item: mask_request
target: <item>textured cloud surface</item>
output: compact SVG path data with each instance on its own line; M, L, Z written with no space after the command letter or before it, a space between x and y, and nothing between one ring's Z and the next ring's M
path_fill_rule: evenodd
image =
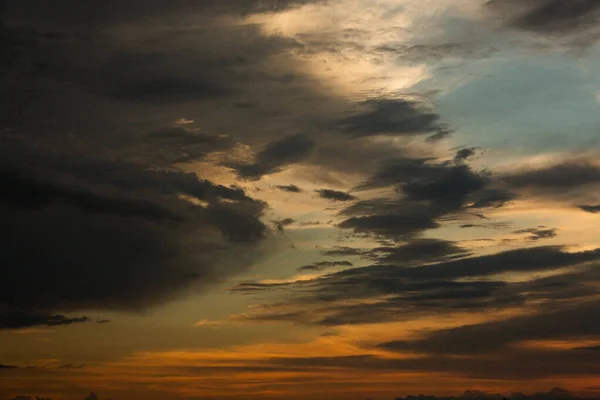
M542 395L549 385L573 388L575 397L593 396L598 389L600 227L599 113L600 101L599 2L588 0L378 0L215 0L29 1L0 1L0 88L0 230L0 398L32 393L63 400L78 400L95 387L113 399L388 399L412 393L434 393L474 398L485 392L507 395L515 388L551 398L560 391Z

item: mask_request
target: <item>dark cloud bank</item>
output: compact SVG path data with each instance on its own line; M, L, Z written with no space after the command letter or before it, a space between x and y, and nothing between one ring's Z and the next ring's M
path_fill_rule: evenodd
M0 329L65 325L90 321L88 317L69 314L93 310L139 310L172 301L196 287L206 287L243 270L259 256L268 229L261 219L267 205L248 196L242 189L223 185L183 171L180 164L205 160L208 156L229 151L239 144L237 139L188 126L188 121L168 126L192 105L210 114L202 104L225 100L232 104L248 97L256 84L288 85L278 71L265 72L263 62L298 45L291 40L261 35L257 26L221 23L225 17L237 18L255 12L277 12L310 2L305 0L217 1L123 1L95 2L63 1L58 4L11 0L1 2L0 40L5 56L0 63L2 95L0 182L3 188L0 198L3 238L0 254ZM309 136L300 134L274 140L258 153L254 164L239 166L240 176L253 179L304 159L315 145ZM125 27L140 34L131 44L122 31ZM207 44L199 50L190 45L200 40ZM281 190L300 191L292 184Z
M555 39L565 39L569 42L579 45L591 45L599 39L597 25L600 18L600 6L596 0L489 0L487 5L491 12L502 19L511 28Z
M71 324L89 321L87 317L69 314L91 310L138 310L168 302L194 286L205 286L243 270L257 258L268 229L261 219L268 205L249 197L241 188L224 186L198 175L183 172L182 164L218 157L218 164L234 169L242 179L255 180L297 163L322 163L322 153L316 153L325 140L314 133L318 127L327 127L330 138L344 138L339 145L360 148L360 139L375 135L434 135L447 130L434 111L410 99L381 99L351 106L323 95L285 61L285 54L303 45L293 40L262 34L258 26L223 22L254 12L279 12L311 1L148 1L90 2L66 1L53 5L9 0L1 3L0 42L7 56L0 64L2 96L0 180L4 189L0 196L3 236L0 275L0 329ZM396 237L438 226L436 218L463 207L464 197L484 186L483 179L463 165L452 168L422 166L423 180L398 182L410 200L435 203L415 212L398 208L391 217L380 210L365 216L366 203L359 202L344 211L348 216L341 228ZM358 201L354 195L325 188L317 193L324 199L343 202ZM279 121L289 117L296 122L308 122L283 135L279 125L266 129L263 121ZM229 158L244 142L250 142L254 156L249 161ZM186 110L201 117L200 124L210 129L196 129L192 121L181 118ZM452 180L460 180L452 194L442 193ZM292 184L277 189L296 194L302 190ZM281 232L289 223L279 220L274 229ZM292 104L281 101L286 93L294 93ZM314 268L329 268L329 264L315 264ZM276 101L264 93L278 93Z

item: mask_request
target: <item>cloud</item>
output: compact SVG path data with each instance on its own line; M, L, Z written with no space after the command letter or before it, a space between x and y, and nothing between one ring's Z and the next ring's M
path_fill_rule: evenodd
M285 218L285 219L274 221L272 221L275 226L278 233L284 233L286 227L296 222L294 219L290 218Z
M472 147L470 148L465 148L458 150L454 158L454 162L458 164L463 162L474 156L476 153L477 148Z
M47 315L39 313L26 313L10 311L6 312L0 310L0 330L7 329L17 329L30 327L43 326L47 327L68 325L89 322L92 320L87 317L67 317L63 315Z
M434 372L448 374L457 378L480 379L493 379L497 381L528 381L532 379L551 378L556 379L557 375L571 377L584 375L589 376L597 371L599 367L597 360L585 354L570 351L524 350L520 352L511 351L478 357L455 357L446 355L401 357L383 356L368 354L362 354L346 356L296 357L275 357L268 360L268 365L276 365L282 368L302 368L306 370L325 370L329 368L337 368L346 370L388 372ZM533 399L542 398L554 398L541 393L533 397L528 397ZM471 398L479 392L472 392L461 398ZM437 399L432 396L425 396L424 399ZM407 397L412 400L416 397ZM487 398L497 398L491 396Z
M36 7L8 2L3 13L0 39L11 61L0 64L3 74L12 78L1 83L14 97L1 103L7 110L0 119L2 127L41 136L47 132L63 135L70 131L81 142L95 141L95 148L122 147L124 141L139 144L144 148L156 138L141 137L168 121L175 121L183 115L216 135L201 134L180 136L172 146L193 140L198 142L190 150L190 160L212 146L226 146L227 139L216 143L198 143L203 139L213 139L223 132L231 133L237 143L242 135L254 144L261 145L277 137L282 128L271 122L276 115L295 110L294 115L306 113L301 105L305 101L323 102L319 113L327 113L331 100L313 90L316 86L288 63L290 51L301 47L297 41L279 36L265 35L258 24L238 23L243 15L252 12L287 9L311 1L201 1L197 2L152 0L146 3L135 0L127 0L117 4L82 4L69 0L55 8L44 6ZM292 101L279 101L289 90L297 92ZM185 153L161 152L160 156L186 158ZM28 90L39 91L40 96L32 99ZM305 118L306 124L297 124L298 129L304 129L312 118ZM25 73L19 65L35 65ZM192 130L189 126L180 126L178 131ZM248 135L248 126L257 127ZM206 44L197 48L198 39ZM233 13L235 18L223 17Z
M505 282L492 277L507 272L546 272L585 264L599 259L599 251L567 253L556 247L540 247L507 251L499 253L422 265L414 264L420 259L426 261L436 257L427 252L427 246L438 246L444 250L437 253L441 260L458 250L447 244L424 241L407 247L399 263L350 268L308 280L273 284L265 283L247 283L236 287L235 291L250 292L273 290L284 290L288 293L295 293L296 297L258 310L244 318L263 321L289 321L330 326L400 321L434 314L497 309L508 309L523 306L528 300L538 302L564 302L586 299L594 293L594 286L598 278L591 270L577 274L568 274L522 282ZM589 286L581 287L576 284L582 280L589 282ZM384 252L381 262L388 261ZM407 262L410 258L414 260L412 264Z
M329 268L342 266L343 267L351 267L354 265L348 261L320 261L322 262L317 262L313 264L304 266L298 268L298 271L304 272L305 271L322 271Z
M528 340L557 339L567 337L571 338L598 335L599 325L588 316L591 314L583 314L592 311L597 311L598 303L591 303L577 308L568 308L553 312L548 312L527 316L513 318L496 322L489 322L477 325L467 325L459 327L436 331L422 339L414 341L395 341L382 344L381 347L393 351L405 351L441 354L480 354L501 349L513 343Z
M440 169L439 173L429 178L407 182L401 187L408 199L417 200L429 200L435 202L449 203L458 202L462 204L469 194L476 192L484 188L488 183L488 178L483 174L476 173L466 166L460 166Z
M505 18L509 26L520 30L553 37L568 37L587 44L597 38L594 34L597 33L594 29L600 15L600 5L594 0L579 0L575 1L563 0L527 0L523 1L507 0L494 0L487 3L491 11Z
M562 192L576 189L584 186L600 184L600 167L585 161L568 161L562 163L551 165L547 167L537 169L525 170L506 175L499 178L508 184L511 188L520 189L528 189L537 190L549 193Z
M0 214L3 220L2 231L9 239L0 245L3 261L0 270L0 319L5 327L18 327L71 324L85 320L61 314L93 309L137 310L160 305L195 288L209 285L220 278L240 271L252 262L268 229L260 220L266 205L247 196L242 189L222 186L179 171L154 170L147 166L83 156L55 157L51 154L41 154L34 158L14 146L2 149L9 155L3 159L9 163L14 157L27 165L26 169L13 165L3 169L0 178L5 189L0 197ZM200 202L202 206L188 201L183 195Z
M447 129L439 123L440 116L428 110L424 106L413 101L401 99L385 99L369 100L364 103L366 110L351 116L346 117L339 121L338 126L341 131L354 137L359 137L383 134L394 135L434 134Z
M353 229L355 233L373 235L395 240L401 240L440 226L439 221L443 219L461 219L473 214L471 209L478 208L500 207L514 197L505 190L499 191L490 186L493 182L489 172L485 171L475 171L465 163L455 163L427 158L414 158L402 156L386 160L372 176L357 186L354 190L365 190L389 187L394 187L397 195L389 198L378 198L360 201L339 212L343 216L352 216L338 225L342 228Z
M138 158L147 162L163 162L167 164L185 163L203 160L210 154L224 151L232 149L236 143L229 137L221 135L215 135L205 132L183 127L171 127L169 128L161 129L144 136L144 140L137 143L132 152L134 157Z
M442 261L449 258L456 258L468 256L469 252L452 242L436 239L416 239L396 247L379 247L369 252L369 258L376 259L379 263L401 265L427 262Z
M520 234L530 234L529 240L535 241L539 240L552 238L557 236L557 230L553 228L549 229L546 229L543 227L539 228L534 228L518 230L513 233Z
M269 143L266 147L256 155L254 164L244 164L232 165L241 177L249 179L258 179L263 175L278 172L285 166L296 163L305 159L311 154L315 146L315 142L307 135L303 134L295 134Z
M485 189L473 194L471 197L473 202L469 207L475 209L495 208L499 208L514 200L518 197L516 194L509 190L497 188L487 188Z
M364 249L347 247L341 246L337 246L327 250L323 250L321 253L326 256L361 256L367 253Z
M84 212L92 214L98 214L113 215L125 217L138 217L150 220L166 220L177 221L181 218L159 205L139 199L131 199L105 196L92 193L83 189L63 187L49 183L43 183L14 171L6 170L0 170L0 183L8 190L0 197L0 201L11 207L38 209L45 207L61 201L79 209Z
M372 215L351 217L341 222L338 226L343 229L349 229L358 234L370 234L395 239L400 239L425 230L438 228L440 225L433 220L432 216L425 212L421 213L419 211L407 210L403 212L387 213Z
M600 205L582 205L578 207L581 209L581 210L586 212L595 214L596 213L600 213Z
M319 196L321 198L334 201L339 201L343 202L356 200L357 198L350 194L345 192L328 189L321 189L315 191Z
M289 185L280 185L276 186L276 188L282 191L288 192L291 193L300 193L303 191L298 186L291 184Z

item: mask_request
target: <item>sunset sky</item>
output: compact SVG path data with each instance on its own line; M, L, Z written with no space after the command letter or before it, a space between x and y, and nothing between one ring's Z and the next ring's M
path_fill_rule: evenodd
M104 400L299 399L332 400L383 400L411 394L457 395L468 389L505 393L543 391L559 385L579 394L600 394L600 72L600 0L1 0L0 227L0 400L22 395L79 400L93 390Z

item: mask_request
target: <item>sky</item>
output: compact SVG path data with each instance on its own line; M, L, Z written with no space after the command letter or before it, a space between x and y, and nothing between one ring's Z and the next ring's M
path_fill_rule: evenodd
M63 400L80 400L92 390L103 399L126 400L285 399L380 400L415 394L457 395L468 389L499 393L547 391L559 385L579 395L600 394L600 158L600 2L591 0L5 0L0 1L1 88L0 139L0 399L26 395Z

